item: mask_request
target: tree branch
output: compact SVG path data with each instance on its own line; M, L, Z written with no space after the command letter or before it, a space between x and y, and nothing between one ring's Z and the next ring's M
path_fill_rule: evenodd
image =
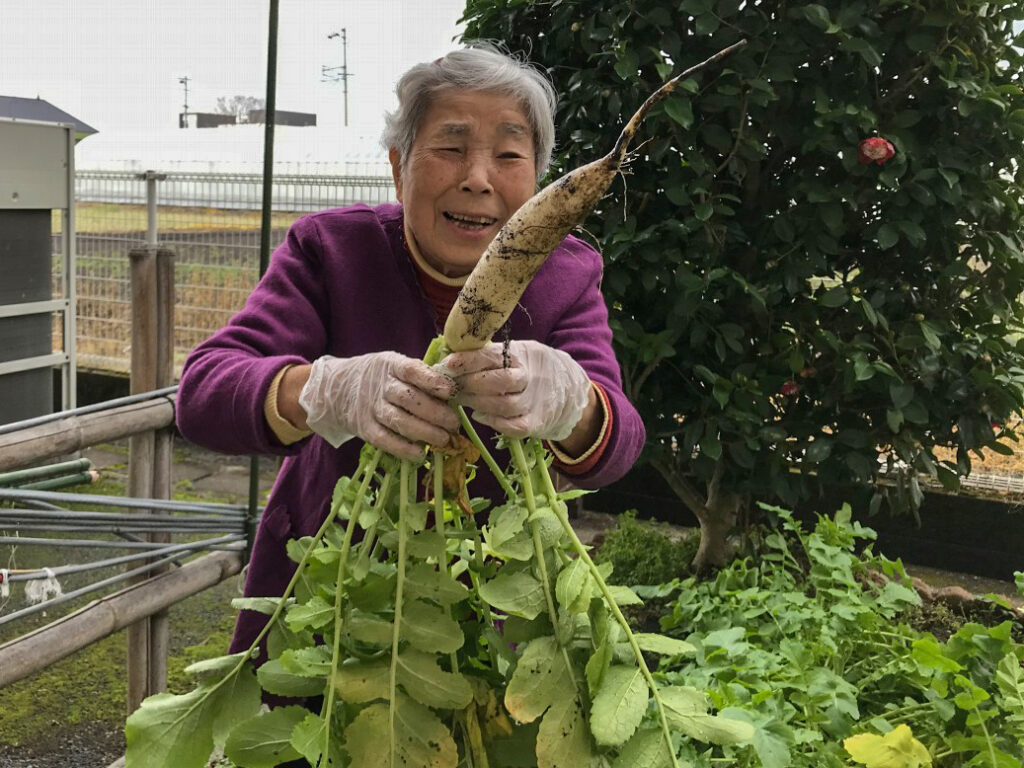
M879 106L884 105L894 100L905 93L932 68L934 67L934 58L942 55L948 47L952 45L956 38L952 40L947 40L937 49L933 55L920 66L912 72L911 76L898 87L889 92L887 95L879 100Z
M713 176L716 177L723 171L737 152L739 143L742 140L747 114L748 91L744 91L741 101L740 110L740 117L736 137L733 145L721 164L714 171Z
M651 464L663 477L673 491L695 515L706 517L710 515L705 501L700 494L677 470L661 459L652 459Z
M645 382L649 377L665 358L663 357L658 357L646 366L642 372L637 378L632 388L632 397L638 395Z

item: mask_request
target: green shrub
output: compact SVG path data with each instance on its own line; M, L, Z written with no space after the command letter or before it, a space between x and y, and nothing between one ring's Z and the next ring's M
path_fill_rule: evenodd
M616 526L609 532L597 552L594 561L611 563L614 569L609 581L625 585L649 585L665 583L689 573L696 545L692 538L672 540L663 527L651 523L637 520L635 510L630 510L619 516Z
M585 222L585 231L600 243L606 266L603 286L627 392L648 425L644 461L661 473L702 524L704 566L725 564L729 526L756 498L792 507L836 482L872 482L887 468L896 486L881 486L875 503L905 509L921 503L920 475L957 490L975 451L1012 452L1016 431L1006 420L1024 405L1020 298L1024 283L1024 95L1021 88L1024 5L1017 0L886 1L656 0L469 0L466 36L500 40L548 69L560 91L557 173L601 157L639 102L669 76L742 39L747 47L684 81L641 126L634 168ZM870 162L860 145L867 140L891 142L896 154Z

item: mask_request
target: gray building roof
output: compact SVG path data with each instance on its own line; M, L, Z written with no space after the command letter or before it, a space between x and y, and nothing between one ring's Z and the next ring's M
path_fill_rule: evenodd
M41 98L29 98L5 96L0 95L0 117L50 122L69 123L75 126L77 141L98 131L82 121L67 113Z

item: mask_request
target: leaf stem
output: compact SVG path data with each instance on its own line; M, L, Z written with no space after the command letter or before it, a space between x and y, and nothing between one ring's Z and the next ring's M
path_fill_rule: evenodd
M920 702L916 704L885 711L882 716L889 722L911 718L916 715L925 710L934 709L934 704L931 702Z
M465 411L464 406L458 405L457 412L462 426L470 440L480 452L481 456L508 498L513 499L517 496L504 472L500 468L487 448L482 441Z
M342 631L341 610L345 592L344 585L345 572L352 547L352 540L359 516L358 512L370 480L374 473L375 466L365 476L347 525L339 557L334 607L334 626L331 671L321 716L324 722L324 740L320 763L326 765L330 760L330 735L336 687L335 682L339 663Z
M559 504L558 495L548 473L544 472L544 486L550 505L577 553L587 566L592 577L598 586L609 609L624 632L657 706L664 740L674 768L680 768L672 741L664 706L660 696L658 686L648 668L632 630L610 592L609 588L569 521L563 504ZM539 441L533 440L533 449L538 461L543 462L544 450Z
M510 451L520 477L523 494L529 515L528 520L530 525L535 555L551 622L556 635L556 641L562 651L566 664L566 668L575 688L579 688L565 644L558 640L558 616L551 589L544 548L540 537L539 528L535 519L536 504L529 466L523 448L522 440L509 439Z
M336 518L342 506L343 496L339 495L339 499L332 506L320 528L313 536L283 593L279 604L249 648L246 657L250 656L266 636L283 611L285 602L292 593L301 576L302 572L314 550ZM362 472L362 479L356 501L351 511L348 529L353 530L353 520L357 520L367 489L382 455L380 449L374 449L367 458L362 459L353 478L358 478ZM350 542L350 537L346 530L346 540Z
M177 722L189 715L223 685L234 678L252 658L253 652L268 633L283 611L287 600L293 591L303 569L314 549L323 537L340 510L342 500L340 496L338 502L333 505L325 521L314 535L310 544L305 551L281 597L275 610L268 619L264 627L250 646L241 656L239 662L217 682L206 690L205 695L198 699ZM375 449L368 458L362 458L353 477L359 477L360 472L366 472L361 488L360 496L354 508L350 523L357 518L358 507L380 458L380 451Z
M394 475L390 472L385 472L381 481L374 506L378 513L377 519L367 528L363 539L360 543L357 559L360 566L368 564L377 542L376 533L381 516L385 514L385 509L390 493Z
M397 673L399 646L400 641L406 559L407 534L406 517L409 498L409 476L410 462L402 460L400 470L400 485L398 525L399 542L397 560L397 573L391 659L389 683L389 765L393 766L397 765L397 749L395 726L395 719L397 707Z
M471 748L465 753L470 762L469 768L489 768L489 763L480 728L479 721L475 707L475 701L465 711L464 729Z
M438 569L448 573L448 563L447 542L444 533L444 454L435 449L432 460L432 472L434 503L434 522L435 530L441 534L440 545L438 556ZM451 651L450 656L451 672L458 672L458 661L456 651ZM450 609L445 609L450 617Z
M471 516L467 516L467 521L473 530L465 531L463 524L463 514L459 505L455 502L452 506L452 518L457 532L467 537L472 536L474 543L474 558L478 568L482 570L484 562L479 528ZM438 469L434 479L434 490L435 500L443 497L443 457L438 465ZM482 600L476 611L482 612L485 620L485 626L493 628L494 620L490 605ZM479 572L474 572L467 562L467 573L473 588L473 593L479 596L480 582ZM497 669L498 663L498 653L493 647L489 649L493 669ZM441 520L443 516L443 500L439 512L435 506L435 517ZM455 654L452 657L453 671L457 671ZM450 532L444 534L446 539L453 536ZM435 452L436 456L441 457L440 452Z
M432 450L432 471L434 506L435 528L443 532L444 502L444 486L443 481L444 459L444 454L437 450Z
M995 749L992 738L985 724L985 719L982 715L976 703L972 708L978 721L983 733L992 766L997 766L998 764L995 753Z

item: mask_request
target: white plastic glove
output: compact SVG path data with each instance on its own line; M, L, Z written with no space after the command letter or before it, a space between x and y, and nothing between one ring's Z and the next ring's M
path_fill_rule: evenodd
M453 353L442 361L441 366L451 374L459 388L456 401L474 409L474 419L508 436L518 438L532 437L557 441L567 438L580 420L588 401L590 380L580 365L564 352L532 340L510 341L506 368L503 344L493 343L479 350Z
M455 393L455 385L449 377L419 361L394 352L379 352L348 358L320 357L313 363L309 377L300 394L299 403L306 412L308 427L336 447L355 436L399 458L417 460L424 456L423 443L442 447L459 428L458 417L446 403Z

